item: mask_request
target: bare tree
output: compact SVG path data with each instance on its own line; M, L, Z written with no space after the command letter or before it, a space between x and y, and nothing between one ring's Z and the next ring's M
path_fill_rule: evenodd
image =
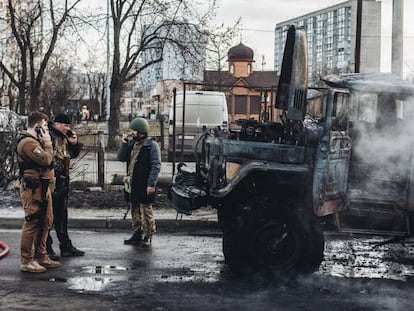
M234 39L239 31L239 26L241 21L240 17L233 26L225 26L224 24L217 26L209 27L215 30L210 31L208 37L209 41L207 47L207 58L206 69L213 70L221 71L224 66L227 57L227 53L232 44Z
M159 0L111 0L111 15L113 26L113 33L112 70L110 84L110 115L108 147L113 148L117 145L116 137L119 133L120 98L125 84L136 78L138 74L147 68L163 61L163 51L166 43L173 44L183 51L191 51L186 40L188 32L199 32L201 37L205 34L203 30L209 15L196 16L190 4L195 4L190 1L180 0L163 1ZM210 5L214 7L216 1L212 0ZM211 8L207 8L207 12L212 12ZM189 44L197 44L195 41Z
M214 83L218 85L217 89L220 91L222 83L222 75L221 73L227 58L227 53L233 42L233 41L237 34L241 19L240 17L233 26L226 26L223 24L219 26L211 27L210 28L215 30L211 31L208 36L209 42L207 46L207 54L206 69L213 71L216 71Z
M39 102L43 109L53 115L60 111L64 111L67 101L74 93L73 86L71 82L71 67L62 60L62 56L55 55L51 59L49 63L49 68L47 71L43 80Z
M102 96L104 91L105 75L103 72L89 71L88 70L86 74L89 91L89 97L90 106L88 107L91 114L91 116L97 115L100 116L102 115Z
M42 83L49 60L53 52L57 42L61 34L65 29L64 25L68 22L73 22L74 17L72 14L78 4L82 0L48 0L46 6L43 0L30 1L18 0L8 0L8 20L6 21L11 34L11 38L15 47L15 52L18 56L17 64L4 61L4 59L0 60L0 68L8 77L18 90L18 108L20 114L26 114L26 102L30 111L39 109L39 99Z

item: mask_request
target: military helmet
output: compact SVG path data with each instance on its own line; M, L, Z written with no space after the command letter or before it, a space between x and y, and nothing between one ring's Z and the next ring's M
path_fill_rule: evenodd
M129 127L131 129L139 132L140 133L148 133L149 131L149 125L147 121L143 118L141 118L139 117L132 120Z

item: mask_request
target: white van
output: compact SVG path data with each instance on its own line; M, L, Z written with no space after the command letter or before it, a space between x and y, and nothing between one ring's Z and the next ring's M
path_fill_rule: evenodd
M228 109L224 92L206 91L186 91L184 101L184 91L176 91L176 97L175 120L175 132L176 156L182 155L191 158L194 154L194 147L197 139L204 129L213 129L217 127L228 128ZM173 100L169 108L169 135L168 160L171 161L173 156L174 112L173 105ZM183 101L185 106L184 127L184 144L182 147Z

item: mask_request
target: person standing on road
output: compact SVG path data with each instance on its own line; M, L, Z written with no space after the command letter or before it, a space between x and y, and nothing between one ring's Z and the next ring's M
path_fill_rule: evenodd
M34 273L43 272L48 268L55 268L61 266L59 262L51 260L47 255L46 246L46 240L53 221L52 200L50 187L53 183L54 178L53 161L53 151L52 144L47 125L48 118L45 114L38 112L32 112L28 118L28 129L22 133L17 146L17 151L20 174L20 194L24 211L25 219L23 225L20 244L21 252L21 261L20 270ZM38 257L35 261L33 249L36 241Z
M70 117L66 114L60 113L55 116L53 122L49 122L49 130L53 145L53 149L55 169L55 178L56 182L55 189L53 193L53 202L54 224L58 240L60 244L61 257L82 256L86 253L73 246L68 234L68 209L67 211L69 188L69 170L70 160L78 156L83 145L78 141L76 133L70 129ZM58 261L59 257L54 251L52 245L53 241L49 233L47 240L47 251L50 258Z
M127 177L130 188L129 194L131 206L131 211L134 233L130 239L124 240L124 244L140 245L144 247L151 247L152 237L156 230L156 226L153 214L153 204L155 200L156 187L161 167L161 158L159 146L156 141L148 136L149 128L148 122L143 118L136 118L131 121L130 126L133 138L129 141L127 133L122 136L122 143L118 152L118 159L123 162L127 162Z

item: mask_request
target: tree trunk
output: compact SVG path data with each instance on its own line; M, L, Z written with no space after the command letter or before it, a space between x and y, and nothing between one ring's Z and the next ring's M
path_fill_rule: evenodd
M35 89L31 91L30 98L30 110L33 111L38 111L39 109L39 100L38 102L39 96L39 91Z
M108 147L110 150L114 150L118 147L118 143L119 139L116 139L120 136L119 126L119 122L120 110L119 106L120 104L121 90L120 85L118 81L111 81L110 90L110 113L109 126Z
M17 102L19 114L21 115L25 115L26 113L26 99L25 101L26 96L25 83L19 83L18 90L18 102Z

